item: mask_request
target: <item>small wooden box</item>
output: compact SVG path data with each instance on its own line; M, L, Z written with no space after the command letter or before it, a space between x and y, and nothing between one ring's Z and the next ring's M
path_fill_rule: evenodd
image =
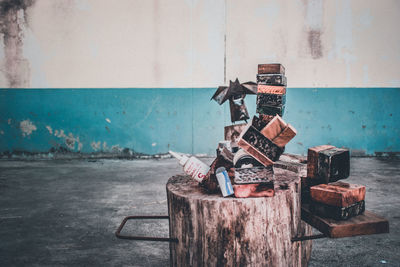
M278 94L282 95L286 94L286 87L284 86L276 86L268 85L258 84L257 87L257 92L258 94L262 93L269 94Z
M335 183L315 185L310 188L310 192L312 200L318 202L333 206L340 207L346 207L361 201L365 199L366 188L362 185L352 184L341 182L335 182Z
M258 74L257 77L257 82L258 84L271 85L279 85L286 86L287 84L287 80L285 76L281 74Z
M334 148L334 146L330 145L319 145L321 146L316 146L308 149L307 164L307 176L310 178L318 178L318 157L319 159L318 153L321 151Z
M286 96L285 94L281 95L277 94L269 94L259 93L258 95L257 93L256 103L257 107L270 106L281 106L285 104L286 100Z
M285 68L280 64L258 64L258 74L280 74L284 75L285 73Z
M350 154L348 149L332 148L333 149L324 150L320 152L318 158L318 176L322 179L327 183L333 182L338 180L347 178L350 173Z
M269 139L274 143L280 147L282 147L286 145L289 141L295 137L297 133L295 128L289 124L286 123L281 117L277 115L264 127L261 131L262 134Z
M271 165L274 161L278 160L284 149L278 146L259 132L257 129L250 124L248 124L247 128L243 131L240 137L238 142L238 146L244 149L248 153L265 166Z

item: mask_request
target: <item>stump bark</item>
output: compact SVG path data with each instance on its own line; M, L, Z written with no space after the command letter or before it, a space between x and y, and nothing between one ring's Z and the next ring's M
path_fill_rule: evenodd
M170 254L171 266L307 266L310 258L312 241L292 242L291 238L297 236L312 235L311 227L301 220L301 209L300 196L301 184L299 175L289 171L276 169L275 197L247 198L242 199L232 198L224 198L219 194L208 194L192 179L188 176L175 176L169 179L167 186L167 192L170 221L170 237L179 239L179 243L170 243Z

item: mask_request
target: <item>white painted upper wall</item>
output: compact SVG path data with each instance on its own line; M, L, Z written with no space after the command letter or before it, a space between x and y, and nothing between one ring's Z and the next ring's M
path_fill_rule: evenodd
M400 22L400 1L350 0L327 1L319 0L267 0L204 0L120 0L116 1L102 0L37 0L26 11L18 14L22 35L22 55L18 55L18 49L10 49L10 43L4 33L0 35L0 87L10 87L10 73L29 77L25 86L37 88L128 87L213 87L223 84L226 74L226 80L238 78L242 82L255 79L258 63L284 63L289 87L400 87L400 36L396 29Z

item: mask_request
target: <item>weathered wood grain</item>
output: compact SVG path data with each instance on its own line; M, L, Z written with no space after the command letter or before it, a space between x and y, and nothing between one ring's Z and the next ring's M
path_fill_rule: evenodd
M362 214L344 221L340 221L328 218L323 218L311 213L308 206L303 204L302 209L301 217L304 221L317 229L329 237L333 238L350 237L350 236L367 235L386 233L390 232L389 231L389 224L388 220L380 216L368 211L366 211Z
M310 192L312 200L329 205L339 207L346 207L361 201L365 199L366 188L362 185L352 184L341 182L335 182L335 183L315 185L310 188Z
M275 193L274 197L248 198L224 198L218 194L205 194L195 181L186 176L177 176L170 178L167 184L167 192L170 221L170 237L179 239L179 243L170 243L171 266L289 266L307 266L310 257L312 241L298 242L291 242L292 237L312 234L311 227L300 220L300 178L292 172L280 170L277 174L277 183L274 189Z
M285 74L285 69L283 65L279 64L258 64L258 74Z

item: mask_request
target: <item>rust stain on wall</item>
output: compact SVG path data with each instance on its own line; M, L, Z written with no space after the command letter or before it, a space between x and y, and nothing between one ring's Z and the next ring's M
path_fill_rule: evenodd
M321 40L321 31L317 30L311 30L309 31L308 32L308 47L309 45L311 55L313 59L318 59L322 57L323 55L322 45Z
M29 87L30 77L30 68L28 60L23 55L24 28L27 27L27 9L32 6L36 0L0 0L0 34L3 40L5 59L4 63L0 71L3 72L8 82L8 86L12 88Z

